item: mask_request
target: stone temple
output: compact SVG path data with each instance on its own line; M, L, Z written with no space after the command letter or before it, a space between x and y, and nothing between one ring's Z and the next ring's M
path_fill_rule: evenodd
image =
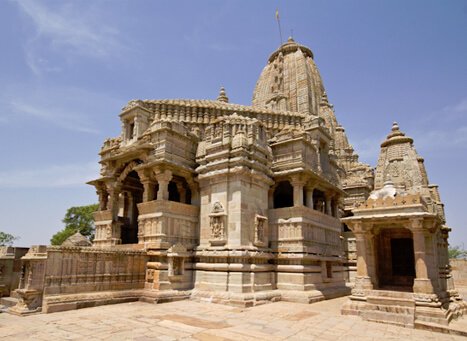
M429 184L422 158L415 152L412 139L404 135L396 123L381 147L381 153L376 170L360 162L330 104L311 50L290 39L271 54L256 84L251 106L231 104L223 87L216 100L131 100L119 114L122 129L119 137L106 139L100 152L101 176L89 183L97 189L100 207L95 216L96 233L92 246L87 246L78 236L61 247L34 246L23 258L23 270L18 289L13 293L20 301L10 312L24 314L40 310L50 312L136 300L151 302L192 299L246 306L282 300L308 303L345 295L352 294L342 313L360 315L364 318L408 325L429 322L445 324L465 311L465 305L453 286L447 254L448 229L445 225L443 206L436 186Z

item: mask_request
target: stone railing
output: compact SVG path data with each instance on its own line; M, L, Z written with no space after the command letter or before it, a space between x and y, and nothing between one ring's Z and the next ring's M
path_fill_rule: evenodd
M139 243L148 244L149 248L152 246L159 248L167 248L175 244L182 244L188 249L192 249L198 244L199 236L198 230L199 214L199 207L195 206L171 201L161 200L156 200L138 204L139 215L138 220L138 235Z
M270 246L280 252L306 252L318 255L327 256L336 256L342 254L342 246L340 237L341 233L341 222L336 218L304 206L273 209L269 209L269 225L271 233Z
M144 287L145 275L145 267L147 259L146 253L142 251L124 250L115 250L99 249L87 247L47 247L47 264L45 274L44 295L71 294L100 291L123 290L139 289Z

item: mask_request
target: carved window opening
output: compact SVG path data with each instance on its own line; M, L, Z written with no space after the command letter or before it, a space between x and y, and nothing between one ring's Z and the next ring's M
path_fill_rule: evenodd
M134 122L130 122L132 123L129 123L128 128L128 137L130 140L134 138L135 129L135 125Z
M277 185L274 191L274 208L292 207L293 205L293 188L289 181L282 181Z

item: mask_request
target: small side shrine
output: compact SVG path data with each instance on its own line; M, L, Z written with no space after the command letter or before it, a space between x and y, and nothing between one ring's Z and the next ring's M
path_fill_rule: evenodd
M429 184L423 160L417 153L413 145L413 139L401 132L397 123L394 123L391 132L382 144L375 176L375 188L366 202L352 210L353 216L342 219L355 235L357 251L357 274L351 296L342 308L342 314L360 315L362 319L414 327L418 324L430 324L447 325L452 319L462 315L466 310L467 306L454 287L450 272L447 237L450 230L445 224L444 208L436 185Z

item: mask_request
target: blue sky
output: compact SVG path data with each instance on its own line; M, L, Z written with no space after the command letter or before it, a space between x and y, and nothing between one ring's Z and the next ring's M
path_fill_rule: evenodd
M119 110L131 99L191 98L215 99L222 84L232 103L250 104L255 83L270 54L280 43L274 13L279 8L284 40L293 32L294 39L312 49L330 100L335 106L337 118L346 129L350 141L365 162L375 166L380 143L388 133L394 120L398 121L402 130L415 139L415 147L424 158L430 180L439 185L442 199L446 205L448 225L452 227L451 244L467 246L466 205L467 181L467 1L327 1L88 1L0 1L0 130L0 216L0 230L20 236L17 245L48 243L51 235L63 227L61 221L68 207L97 202L94 189L84 183L98 176L98 152L104 138L120 134Z

